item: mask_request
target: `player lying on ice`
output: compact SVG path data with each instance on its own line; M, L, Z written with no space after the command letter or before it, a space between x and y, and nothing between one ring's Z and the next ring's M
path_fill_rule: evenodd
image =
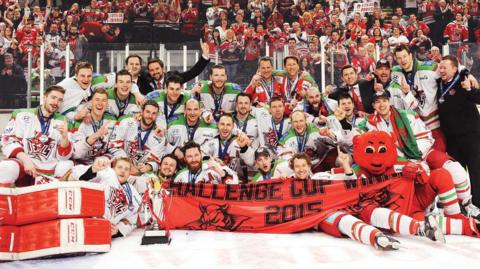
M413 204L410 209L401 208L396 210L407 212L407 216L386 208L381 208L374 204L368 205L357 211L350 207L332 214L319 225L320 229L329 234L340 237L345 235L357 241L385 250L394 250L399 248L399 242L395 239L382 233L377 227L405 235L420 235L425 236L435 241L444 241L443 234L456 234L472 236L479 236L480 223L476 219L464 217L460 212L460 208L451 176L444 168L435 169L428 174L419 163L408 161L399 161L394 141L386 132L373 131L354 137L353 154L356 166L352 169L348 155L339 152L339 160L343 167L344 178L348 180L381 176L399 177L403 180L415 180ZM295 172L296 178L308 179L308 160L303 160L304 170L303 174L299 167L302 163L297 157L292 158L291 163L292 168ZM424 212L438 195L444 208L444 216L425 215Z

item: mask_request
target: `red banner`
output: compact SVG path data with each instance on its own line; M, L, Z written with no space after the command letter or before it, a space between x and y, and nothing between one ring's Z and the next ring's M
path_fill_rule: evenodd
M275 233L293 233L314 227L332 212L339 210L344 210L356 216L365 206L374 204L379 207L387 207L402 213L407 212L410 208L413 195L413 181L401 179L399 174L390 177L386 176L373 177L369 179L348 180L344 181L316 180L271 180L259 183L231 185L167 183L165 187L171 191L171 196L164 200L166 212L166 226L171 229L209 230L224 231Z

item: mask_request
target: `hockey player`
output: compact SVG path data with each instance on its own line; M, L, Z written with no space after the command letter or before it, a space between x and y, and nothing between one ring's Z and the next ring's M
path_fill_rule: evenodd
M255 163L258 170L257 174L251 178L250 182L258 182L271 179L286 178L293 176L293 171L289 167L288 161L283 160L273 160L270 152L268 148L264 147L261 147L255 151Z
M395 58L399 65L392 68L392 82L388 88L388 91L395 96L399 95L403 96L404 106L396 108L415 110L423 121L432 134L435 139L434 148L444 152L446 151L445 139L440 129L440 124L438 115L437 90L436 80L440 77L437 71L437 64L431 61L423 62L414 59L409 47L406 45L400 45L394 49ZM470 75L468 77L474 87L478 87L478 83L474 77Z
M90 122L90 114L87 106L85 105L89 99L94 89L102 87L106 89L108 87L112 85L113 81L115 81L115 74L113 73L105 75L101 75L94 78L93 75L93 66L87 62L79 62L75 67L75 77L66 78L58 84L66 90L65 95L65 100L60 107L59 112L67 116L68 119L76 121L85 119ZM139 100L144 97L139 93L138 87L136 86L132 88L132 94Z
M325 126L327 117L335 112L337 105L336 101L327 97L323 96L320 92L317 87L311 87L307 92L305 97L302 101L297 104L295 110L299 110L304 111L307 115L308 121L312 123L317 127L321 127Z
M268 147L272 154L276 154L279 141L288 131L291 127L290 120L288 117L285 117L285 107L283 97L275 96L270 99L269 107L258 108L253 109L255 116L257 120L259 136L259 144L264 147Z
M333 133L335 137L337 143L345 152L352 153L352 141L354 136L358 134L357 125L363 119L356 116L354 112L355 110L353 97L348 94L344 93L339 95L338 106L333 115L328 116L327 121L326 119L327 126Z
M192 183L209 183L216 184L220 183L229 184L238 184L238 178L236 173L231 169L226 166L219 163L212 158L208 161L202 161L202 152L199 145L194 142L189 142L184 146L183 151L185 158L186 168L178 172L173 182Z
M67 119L57 112L63 100L65 91L61 86L52 86L46 89L43 98L43 103L40 107L31 109L22 109L14 111L2 135L2 151L6 158L0 162L0 187L23 186L34 185L33 179L41 174L52 175L59 177L63 176L67 170L73 166L73 163L69 160L73 152L73 146L69 139Z
M124 115L130 115L136 111L138 111L138 106L136 102L136 98L132 92L132 75L126 70L121 70L116 73L115 83L115 87L107 90L108 94L108 112L118 118Z
M161 159L160 166L158 172L158 176L165 181L166 180L168 181L173 180L178 170L179 166L179 160L172 154L168 154L164 156L163 155L162 161Z
M81 120L76 121L73 125L72 136L74 148L73 158L77 163L86 164L92 164L96 157L104 156L108 158L117 157L123 157L126 155L120 150L116 149L110 145L112 136L117 120L114 116L105 112L108 105L108 93L103 89L99 88L94 91L91 98L91 110L90 114L92 121L88 122Z
M166 90L158 90L151 92L147 95L147 99L156 101L160 107L159 114L157 118L157 126L166 129L169 123L173 121L178 119L184 112L185 103L190 99L190 94L182 90L182 79L174 74L167 79L166 84Z
M128 116L124 116L120 118L117 130L114 135L113 144L124 151L129 159L133 161L132 174L135 175L139 175L151 171L157 174L158 168L158 164L165 153L165 138L157 133L155 123L159 109L158 104L152 100L148 100L142 107L140 121L136 117Z
M300 101L305 95L308 90L312 87L318 87L314 79L305 71L300 71L300 61L297 57L293 56L286 56L283 61L285 70L282 72L276 73L277 76L281 77L282 92L282 96L285 96L287 102L291 102L293 100ZM293 107L296 105L294 103Z
M225 114L219 117L218 128L219 135L215 138L204 143L201 148L204 155L213 157L223 161L225 165L229 166L230 168L238 173L240 178L247 182L247 175L245 173L244 168L246 168L251 172L254 165L254 150L250 147L251 141L246 134L239 132L236 136L233 132L234 128L234 121L231 115ZM239 165L241 160L247 167Z
M319 129L307 122L306 116L303 111L294 111L290 116L292 127L281 139L279 142L278 154L279 158L288 160L293 154L304 152L313 159L314 170L319 165L331 149L334 148L334 141L327 133L323 132L326 129ZM334 135L331 132L330 135ZM323 134L319 133L322 131Z
M401 242L385 234L374 226L402 234L407 235L423 235L434 241L439 241L444 242L444 238L435 219L431 216L426 218L426 222L419 222L409 217L386 208L377 208L373 206L366 206L362 211L366 213L355 216L346 211L339 211L331 213L326 219L319 223L318 228L322 231L333 236L340 237L347 236L353 240L369 245L381 250L398 250ZM290 168L294 171L294 178L298 180L311 180L311 162L309 157L304 153L297 153L289 161ZM341 155L341 162L349 166L350 161L348 155ZM347 176L349 173L353 174L353 170L345 170Z
M131 162L128 158L122 158L111 160L99 158L90 166L79 165L74 168L72 174L72 179L77 180L81 180L101 183L105 188L105 211L104 218L109 220L111 224L112 237L127 236L136 228L138 213L142 200L140 194L136 191L135 187L128 182L131 170L133 166ZM110 167L113 160L113 168Z
M202 81L192 89L191 93L203 104L204 110L212 113L216 122L222 113L231 113L235 111L235 100L237 95L241 92L241 88L238 84L226 82L228 77L224 66L220 65L213 65L210 70L210 81Z
M359 128L364 131L373 130L384 131L391 134L395 137L398 155L407 159L425 161L431 169L444 168L451 175L454 182L457 195L461 202L462 210L468 213L467 215L480 219L480 211L471 202L471 196L470 179L464 168L457 162L453 160L445 153L432 148L434 140L431 133L415 112L411 111L398 110L390 105L390 95L386 92L377 92L373 98L373 106L376 112L370 115L359 124Z
M218 130L216 124L208 124L201 116L202 113L199 100L194 99L190 99L186 101L184 115L178 115L175 120L173 120L169 123L166 135L167 139L167 153L174 153L177 158L183 161L183 154L181 148L189 141L193 141L200 145L201 145L210 140L215 138L218 134Z
M235 122L235 126L238 130L247 135L252 142L251 146L254 150L258 147L259 143L258 132L258 124L255 116L251 114L252 109L250 96L244 93L239 93L236 97L235 101L236 105L235 109L236 111L233 116Z
M339 158L345 172L344 179L354 179L359 178L368 179L374 177L396 177L403 180L415 182L414 187L414 194L412 202L408 207L400 209L416 219L424 219L425 211L438 195L444 208L444 216L435 216L443 232L447 234L453 234L473 236L479 237L480 222L476 219L459 214L459 206L452 179L448 172L442 168L433 170L428 176L426 172L418 162L407 161L398 159L398 157L394 139L385 132L373 131L354 138L354 157L356 165L353 169L349 166L349 157L345 154L339 152ZM404 216L397 217L391 214L388 218L390 223L397 222L391 227L407 228ZM368 219L369 214L373 219L372 209L378 210L370 207L364 207L359 210L351 207L352 211ZM377 222L383 218L383 225L387 224L385 216L377 215ZM431 219L431 216L427 216L426 220ZM384 228L388 227L378 226Z
M75 77L66 78L57 85L62 87L66 90L65 95L65 101L60 105L59 112L66 116L71 120L81 120L87 115L88 111L87 109L84 109L77 111L77 109L81 103L86 103L91 93L91 86L93 70L93 66L87 62L78 62L75 67Z
M246 88L244 92L249 95L254 105L261 107L269 103L274 96L278 96L284 98L282 88L281 81L281 77L277 78L274 74L273 60L269 57L261 57L259 61L258 73L253 76L251 82Z

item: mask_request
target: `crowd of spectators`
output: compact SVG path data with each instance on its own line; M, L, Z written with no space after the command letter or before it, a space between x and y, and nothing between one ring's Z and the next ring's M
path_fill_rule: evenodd
M231 78L248 78L253 75L258 58L262 55L288 51L288 55L300 57L302 70L307 71L320 83L321 64L320 39L326 44L326 59L328 79L334 71L334 82L339 82L338 70L347 63L353 64L361 78L375 69L375 58L384 58L393 63L392 49L399 44L410 44L419 59L439 61L441 46L449 41L453 53L474 71L480 69L471 58L479 53L476 44L480 42L479 17L479 6L476 0L458 1L433 0L403 1L383 1L368 12L362 13L354 11L354 4L362 1L340 0L171 0L120 0L108 1L90 0L76 1L70 0L57 3L53 0L40 0L38 4L27 1L5 0L0 2L0 63L4 63L3 54L11 54L15 63L25 68L28 60L27 55L31 52L33 70L38 67L41 44L45 44L46 67L56 82L65 76L66 48L70 43L70 65L85 56L85 45L89 43L146 42L143 37L156 34L148 30L154 25L173 29L176 38L182 41L184 37L201 38L209 44L212 57L224 64ZM169 39L171 35L158 35L157 39ZM116 15L116 22L111 18L112 14ZM241 69L243 74L237 76Z
M285 51L284 46L288 47L288 54L301 58L301 69L311 73L316 80L320 83L320 65L321 61L320 46L321 39L326 45L326 63L330 68L326 72L338 70L348 62L355 67L359 75L363 77L375 69L375 60L379 58L387 59L392 65L394 60L392 53L394 47L400 44L410 44L418 59L440 61L440 47L448 42L451 48L450 52L462 60L471 57L473 53L461 54L473 49L480 36L478 28L479 11L477 0L469 0L465 2L437 0L418 1L411 7L403 1L384 1L381 6L377 5L369 12L362 13L354 11L354 1L327 1L253 0L246 3L236 2L232 4L228 1L223 4L218 0L213 0L211 6L206 9L206 22L203 33L210 46L213 53L218 52L220 62L230 68L230 73L236 74L239 62L248 67L249 62L256 62L265 49L270 48L268 54ZM461 62L472 69L473 60ZM334 80L339 81L338 71ZM333 63L330 62L333 54Z

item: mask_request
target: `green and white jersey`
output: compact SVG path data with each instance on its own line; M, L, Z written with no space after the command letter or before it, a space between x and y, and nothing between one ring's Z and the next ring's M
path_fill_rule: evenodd
M91 94L92 90L90 85L85 89L81 88L80 84L76 81L75 77L69 77L71 78L66 78L56 85L63 87L66 91L65 92L64 99L60 106L59 111L63 115L67 116L68 119L73 120L77 110L80 105L86 103Z
M184 115L185 105L187 101L191 98L190 92L183 91L179 97L176 104L169 105L167 101L167 95L165 90L156 90L147 94L146 98L155 101L159 106L159 110L156 122L159 127L166 129L169 122L173 121Z
M350 121L346 119L340 121L333 115L327 116L326 126L334 133L337 143L344 152L352 153L353 147L353 137L359 134L357 127L359 123L364 119L354 115Z
M252 112L255 116L257 120L258 128L258 137L259 145L263 147L267 147L272 151L270 152L276 153L279 140L290 130L291 126L289 117L287 117L278 122L274 121L267 107L262 108L252 108Z
M74 77L66 78L56 85L63 87L66 91L64 96L64 100L59 108L59 112L67 117L68 119L73 120L75 115L77 111L83 107L88 101L88 99L93 91L98 88L108 89L109 88L113 88L115 84L115 73L110 73L106 74L94 74L90 85L86 89L82 89L79 84ZM131 92L134 94L139 92L138 86L136 84L132 84Z
M335 147L335 141L328 137L320 135L319 129L315 127L312 123L307 123L307 129L303 135L298 135L292 127L284 136L283 136L279 142L278 154L279 158L288 160L296 153L304 152L311 157L312 161L312 165L316 165L322 161L330 150Z
M252 141L251 146L253 149L257 149L260 143L259 142L258 127L258 123L255 117L250 113L245 121L239 121L236 114L232 115L234 116L234 122L236 130L237 131L233 131L237 133L240 131L243 133L247 134L247 135L250 139Z
M215 119L217 121L221 113L221 112L228 113L233 113L235 110L235 100L237 95L242 92L241 88L238 84L226 82L224 88L220 95L215 95L211 85L211 81L201 81L201 87L200 100L203 105L204 110L211 112Z
M140 111L140 107L136 104L136 99L135 97L131 92L129 96L126 100L120 100L117 96L115 89L116 88L111 88L107 90L108 96L108 112L118 118L125 115L133 115L133 113L138 112Z
M231 169L225 165L221 165L221 169L225 172L225 176L222 178L217 172L210 168L207 161L203 161L200 170L194 173L190 171L186 168L178 172L173 181L180 183L207 183L218 184L222 183L229 184L238 184L239 182L237 174Z
M298 102L297 106L294 108L294 112L296 110L304 111L307 117L307 121L312 123L319 128L324 127L325 124L321 123L320 123L318 115L312 115L311 108L311 106L305 98L301 100L303 101ZM319 113L325 116L329 115L333 115L338 106L338 102L335 100L322 96L322 99L320 104Z
M178 115L175 120L171 121L168 125L166 133L167 147L167 153L171 153L177 148L183 147L188 141L193 141L198 144L202 145L208 141L215 138L218 134L218 130L216 124L208 124L200 117L196 125L194 126L188 126L187 122L184 115Z
M223 141L217 135L217 137L208 141L201 146L202 151L204 156L210 156L221 160L228 166L233 170L237 172L240 176L244 176L244 168L247 168L248 170L252 170L254 166L254 150L252 147L248 147L246 151L243 152L237 142L236 136L232 136L228 139ZM243 162L244 166L241 162Z
M412 74L407 78L399 65L392 68L392 81L387 89L391 94L394 106L399 109L411 109L418 113L420 117L425 123L429 130L433 130L440 127L438 112L437 93L437 85L436 81L439 77L439 73L437 71L437 66L436 62L430 61L421 61L415 60L413 64ZM411 85L411 90L406 96L401 90L402 83L407 83Z
M40 121L44 116L40 117L41 113L39 108L33 108L29 109L20 109L13 111L10 120L6 125L1 139L2 152L6 158L15 158L18 153L23 152L29 156L37 169L50 170L54 170L58 162L69 160L73 152L73 148L71 142L67 148L60 147L61 135L57 127L64 123L64 116L59 113L54 113L48 121Z
M282 160L274 160L276 161L272 161L272 167L268 174L264 174L259 171L251 180L251 182L258 182L271 179L277 179L282 177L283 176L290 177L294 175L293 169L292 171L289 166L288 161Z
M117 124L117 120L115 116L105 113L99 122L86 123L81 120L74 122L71 130L74 149L73 159L85 164L92 164L96 157L104 156L113 157L122 157L126 156L122 151L112 146L113 141L112 136ZM100 138L92 145L88 144L87 138L92 135L106 124L108 124L109 130L107 134Z
M147 130L141 129L140 122L133 117L127 115L120 118L118 127L116 128L115 141L115 146L120 147L126 153L127 157L131 159L136 166L141 163L150 164L155 172L158 170L158 165L161 159L165 154L165 138L155 135L155 126Z

